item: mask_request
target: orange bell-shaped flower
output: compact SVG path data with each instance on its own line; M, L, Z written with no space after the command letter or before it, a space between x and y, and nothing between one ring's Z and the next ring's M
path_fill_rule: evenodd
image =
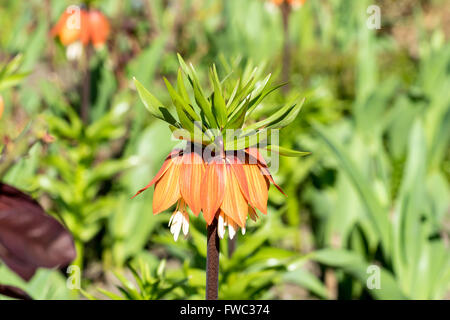
M157 214L177 203L176 209L168 223L176 241L181 231L186 235L189 228L188 206L196 217L202 210L205 221L209 225L213 222L214 218L218 218L218 231L219 237L223 238L228 225L229 237L233 238L239 226L244 235L247 216L256 221L257 217L256 209L266 215L267 211L268 190L271 182L282 192L281 188L275 184L264 159L260 154L257 148L247 148L240 156L232 155L215 156L206 161L199 150L192 151L189 147L183 150L177 149L169 154L158 173L149 184L137 192L135 196L146 190L154 184L155 188L153 199L153 213Z
M89 33L90 39L94 47L99 47L105 44L110 31L110 26L107 18L98 10L90 10L89 13Z
M51 35L59 37L62 44L66 46L78 41L80 41L85 46L91 43L96 47L99 47L105 44L110 31L110 26L107 18L98 10L93 9L93 10L80 9L71 11L67 10L63 13L55 26L51 29Z

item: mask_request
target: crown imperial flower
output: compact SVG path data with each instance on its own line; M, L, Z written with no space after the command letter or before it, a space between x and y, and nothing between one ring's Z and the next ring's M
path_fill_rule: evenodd
M63 13L58 21L51 31L51 36L58 36L63 45L67 46L75 42L79 41L86 46L91 42L95 48L100 47L105 44L110 31L110 26L107 18L98 10L93 9L89 10L82 8L77 10L72 11L68 9Z
M177 112L178 120L170 114L169 110L149 92L135 79L135 85L144 104L153 115L169 123L171 129L178 138L187 141L186 148L173 150L166 158L160 170L148 185L138 191L134 197L154 185L153 206L153 213L157 214L168 209L176 203L176 208L169 221L170 230L176 241L181 231L186 237L189 227L188 207L197 218L201 211L208 226L214 219L218 219L218 236L223 239L227 227L229 237L233 238L239 228L244 235L248 216L255 221L258 217L257 210L267 215L268 190L271 183L284 194L271 175L267 164L260 151L261 148L287 156L301 156L308 153L291 150L266 143L270 137L270 129L276 129L286 126L295 119L303 102L285 106L264 120L243 128L245 120L254 108L271 92L280 86L270 86L270 74L257 87L255 73L248 79L240 79L229 97L225 95L225 81L220 81L214 65L210 71L210 79L213 90L212 94L206 98L192 64L189 68L179 55L181 68L178 74L176 91L166 79L166 84ZM192 88L196 104L191 102L183 81L183 72L187 76ZM237 131L230 134L231 128Z

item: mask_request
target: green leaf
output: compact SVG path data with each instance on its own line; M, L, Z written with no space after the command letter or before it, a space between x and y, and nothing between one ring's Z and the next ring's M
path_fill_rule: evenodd
M23 55L21 54L17 54L10 62L5 65L1 66L0 76L0 80L5 76L11 75L12 74L18 70L23 61Z
M224 127L227 129L234 129L241 128L244 123L246 116L246 112L247 112L250 100L248 99L244 101L243 101L242 105L236 109L236 111L233 116L229 119L227 125Z
M240 137L227 137L224 143L224 151L233 150L240 150L256 145L260 144L265 141L270 137L270 131L264 130L261 130L252 132L247 135Z
M20 83L25 77L29 75L29 72L25 72L27 73L18 73L6 76L7 77L3 77L3 79L0 79L0 90L3 90L16 85Z
M291 157L299 157L309 155L312 153L310 152L308 152L298 151L283 147L275 145L269 145L265 147L267 148L266 149L272 152L275 152L281 155Z
M194 96L197 103L200 108L204 114L209 123L210 127L214 128L218 128L218 125L215 117L212 112L212 107L210 103L205 97L198 82L198 80L194 79L192 83L194 92Z
M283 279L285 282L297 284L306 289L317 296L323 299L328 299L328 293L327 289L323 283L313 274L306 270L302 269L298 269L284 274Z
M177 53L177 57L180 65L184 73L190 77L190 72L189 68L182 57L179 53Z
M302 107L305 100L305 98L303 98L298 104L294 105L292 109L285 115L279 119L278 119L269 125L268 124L268 128L273 129L282 128L287 126L295 120Z
M98 291L112 300L125 300L124 298L118 295L101 288L97 288Z
M238 91L240 84L240 79L239 79L236 84L227 102L226 108L227 106L228 114L230 114L231 113L230 106L232 102L233 102L236 95Z
M136 78L133 78L135 86L137 90L141 100L146 108L151 114L157 118L165 121L177 127L179 127L178 123L170 113L157 98L150 93Z
M230 114L234 113L237 107L239 106L243 99L244 99L250 94L253 89L254 85L254 78L251 78L245 85L241 90L239 90L232 102L228 108L228 114Z
M178 70L177 81L177 88L179 93L185 102L190 100L189 97L188 93L184 84L184 82L182 74L181 69Z
M295 119L299 112L303 104L304 100L303 98L298 104L291 105L287 104L276 112L267 118L246 127L243 131L255 130L260 128L265 127L273 129L280 128L286 126L291 123Z
M369 217L374 225L381 240L385 257L389 257L389 253L391 252L391 227L388 218L387 209L382 206L374 191L370 188L370 184L366 177L361 173L356 165L342 146L337 142L334 139L322 126L317 123L314 123L313 127L325 144L336 158L344 172L347 174L361 198L369 213Z
M187 110L185 106L185 104L182 99L175 90L170 83L165 77L164 79L165 83L176 109L179 120L183 128L187 129L188 131L193 132L194 130L194 124L192 119L187 116ZM190 108L190 106L187 107Z
M227 121L227 110L220 83L215 65L214 64L210 71L210 79L212 84L214 88L213 99L213 112L216 116L219 127L223 128Z
M324 249L310 253L310 256L313 260L326 265L342 269L345 272L353 276L361 282L365 287L373 272L369 267L373 265L363 260L360 256L353 252L345 250L335 249ZM368 293L377 299L386 299L390 300L395 299L402 300L406 298L401 290L392 274L387 270L381 267L378 267L380 279L380 288L368 289ZM372 274L376 277L378 275Z

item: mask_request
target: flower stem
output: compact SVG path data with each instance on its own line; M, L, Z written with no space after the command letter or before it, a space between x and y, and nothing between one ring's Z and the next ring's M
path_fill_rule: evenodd
M207 241L206 282L206 300L218 300L218 287L219 265L219 255L220 241L218 235L218 222L217 218L214 218L213 222L208 226L207 231Z
M291 11L291 5L285 1L284 1L281 6L282 19L283 25L283 30L284 40L283 49L282 72L282 78L283 82L289 82L290 67L291 59L290 53L289 34L289 18ZM283 87L283 92L287 92L289 88L289 84Z
M233 239L229 239L228 242L228 257L231 258L236 248L236 240L237 238L236 235Z
M92 51L90 44L85 47L86 52L85 59L84 71L82 88L81 117L83 123L87 124L89 119L90 104L91 86L91 79L90 62Z

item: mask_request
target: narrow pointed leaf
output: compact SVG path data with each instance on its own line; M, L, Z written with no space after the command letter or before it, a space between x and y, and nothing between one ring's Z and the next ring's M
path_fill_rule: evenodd
M165 77L164 79L165 83L176 109L179 120L182 126L182 127L191 132L195 131L194 130L194 125L193 120L190 119L187 115L184 108L183 107L183 103L181 99L172 86Z
M212 83L214 88L213 99L213 113L216 115L218 123L220 127L224 127L226 123L227 119L227 110L220 83L215 66L214 65L210 72L210 79Z
M306 152L298 151L283 147L275 145L269 145L265 147L267 148L266 149L270 151L275 152L281 155L291 157L298 157L305 156L311 154L311 152Z
M178 70L177 81L177 88L179 93L183 99L185 101L189 102L189 96L186 87L185 87L183 78L182 74L181 69Z
M276 129L285 127L292 123L296 118L302 107L305 100L304 98L299 102L301 103L296 104L286 115L276 121L275 121L268 126L268 128L272 129Z
M201 88L196 79L193 83L194 96L197 103L200 108L203 112L211 127L214 128L218 128L217 122L215 117L212 112L212 107L209 101L206 99L201 90Z
M236 139L235 137L225 140L224 147L224 151L231 150L239 150L251 147L256 145L261 144L265 141L270 137L270 131L264 130L255 131L245 136L240 137Z
M134 83L137 90L140 98L146 108L152 115L173 125L178 126L177 122L173 116L170 113L157 98L150 93L135 77L134 79Z

